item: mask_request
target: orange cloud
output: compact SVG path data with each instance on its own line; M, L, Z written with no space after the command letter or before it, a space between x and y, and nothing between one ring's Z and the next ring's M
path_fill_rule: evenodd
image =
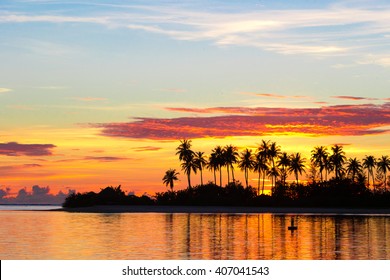
M185 117L168 119L164 118L137 118L134 122L120 123L107 123L92 125L96 127L101 127L103 135L113 137L137 138L161 140L176 140L182 138L220 137L237 136L259 136L275 134L302 134L312 136L337 135L358 135L379 134L389 131L384 127L390 125L390 103L379 105L370 104L358 105L348 105L326 106L319 108L305 108L301 109L291 108L269 108L223 107L198 109L188 108L168 108L171 110L207 113L220 113L222 116L202 117Z

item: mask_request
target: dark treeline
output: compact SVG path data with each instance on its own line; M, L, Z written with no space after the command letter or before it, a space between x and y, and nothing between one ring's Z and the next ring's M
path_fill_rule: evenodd
M182 190L174 190L174 184L180 174L174 169L167 170L162 180L169 189L165 192L156 193L154 197L127 195L119 187L108 187L97 193L92 192L72 194L67 197L63 205L65 207L74 207L100 205L163 205L236 206L299 207L364 207L371 208L390 207L389 181L387 173L390 169L390 159L387 155L379 158L368 155L361 161L356 158L346 158L342 145L333 145L328 152L328 147L320 146L314 147L309 160L303 158L301 153L297 152L290 154L282 151L280 146L273 142L263 140L254 152L247 148L239 153L238 148L232 145L215 147L207 158L204 152L196 152L192 150L191 140L183 139L175 151L180 160L182 170L186 176L188 187ZM203 174L206 168L213 173L213 182L203 183ZM239 168L244 174L245 186L235 178L235 167ZM201 185L191 186L191 175L199 172ZM249 175L251 171L256 174L257 184L255 188L249 185ZM271 194L265 194L265 180L271 181ZM307 179L303 182L298 180L305 172ZM295 178L292 182L287 181L290 174ZM222 184L226 173L227 183Z

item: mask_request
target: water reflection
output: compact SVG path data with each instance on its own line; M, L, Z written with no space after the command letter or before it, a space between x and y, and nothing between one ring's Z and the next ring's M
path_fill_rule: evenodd
M390 224L390 216L305 215L247 214L105 214L93 214L50 212L0 212L1 223L0 228L0 259L7 259L302 259L390 259L390 242L388 235ZM298 229L294 231L287 230L292 216Z

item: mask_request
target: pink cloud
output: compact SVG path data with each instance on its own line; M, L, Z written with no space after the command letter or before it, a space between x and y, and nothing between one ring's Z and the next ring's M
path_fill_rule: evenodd
M1 155L12 156L48 156L52 155L52 151L51 150L56 147L55 145L51 144L20 144L16 142L10 142L6 143L0 143L0 153Z
M324 106L320 108L269 108L223 107L198 109L188 108L189 112L195 110L204 113L220 113L222 116L202 117L185 117L168 119L164 118L137 118L134 122L120 123L112 123L94 124L93 127L101 127L103 135L113 137L136 138L163 140L176 140L182 138L220 137L235 136L258 136L274 134L284 134L299 133L313 136L332 135L357 135L380 134L388 131L380 128L390 125L390 103L379 105L370 104L354 105ZM186 108L170 108L169 110L186 111Z

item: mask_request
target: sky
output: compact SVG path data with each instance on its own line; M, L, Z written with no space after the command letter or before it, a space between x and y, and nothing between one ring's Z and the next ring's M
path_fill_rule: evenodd
M121 185L128 193L151 194L167 190L161 180L166 170L173 167L181 173L175 189L185 188L187 182L175 152L181 138L191 139L194 151L204 151L207 155L217 145L233 144L241 150L249 148L254 151L262 139L277 142L283 151L290 153L300 151L308 160L313 146L342 144L348 157L362 158L366 155L390 155L390 4L386 1L261 1L173 1L88 1L2 0L0 7L0 199L40 195L61 198L70 191L97 191L104 187ZM205 180L212 180L212 173L205 172ZM200 183L200 176L193 176L193 183ZM244 183L243 173L238 172L238 179ZM250 179L253 185L257 176L251 173Z

